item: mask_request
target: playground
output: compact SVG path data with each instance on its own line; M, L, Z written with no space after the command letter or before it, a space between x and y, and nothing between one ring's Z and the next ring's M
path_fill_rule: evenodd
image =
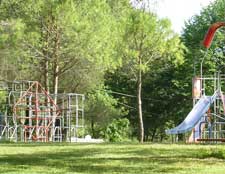
M198 1L140 0L84 0L80 1L68 0L0 0L0 174L41 174L144 174L224 174L225 168L225 16L225 0L202 0L209 3L205 6L199 7L198 12L190 14L189 19L183 19L183 27L179 32L173 29L174 24L169 16L162 17L157 13L166 11L170 3L173 7L174 16L177 20L185 10L189 11L193 9ZM160 3L165 5L166 9L161 8Z
M175 135L188 133L189 135L187 138L185 135L186 142L190 143L211 142L216 143L225 141L225 117L224 119L225 111L225 102L224 87L225 81L224 74L221 73L221 69L224 67L220 64L216 64L216 70L213 75L209 75L209 71L203 71L204 62L206 56L207 58L208 51L213 41L214 36L218 29L225 26L225 22L216 22L210 26L207 32L203 41L203 45L206 49L204 57L201 60L199 74L201 75L193 77L192 88L193 107L185 119L176 127L166 131L167 134ZM189 132L193 132L190 134Z
M171 174L185 174L194 173L203 174L207 173L214 174L223 174L225 169L224 163L225 155L225 147L222 145L178 145L174 144L170 145L166 144L146 144L142 145L133 143L113 144L50 144L11 144L8 143L0 145L0 173L5 174L11 174L22 173L26 174L43 173L55 173L59 174L63 173L90 174L120 174L125 173L134 174L138 173L143 174L160 174L164 173Z
M35 81L11 81L13 82L1 81L0 88L2 95L1 107L5 109L1 115L0 124L0 136L1 140L17 142L78 142L85 141L84 128L84 100L85 98L83 94L72 93L52 94L45 90L39 82ZM207 57L207 52L213 41L214 36L219 28L225 26L225 22L216 22L210 26L206 35L203 41L203 44L206 49L205 56L201 59L200 70L199 69L200 75L193 77L192 88L193 108L184 120L176 127L165 131L167 135L175 135L175 141L179 141L178 134L185 134L185 142L190 143L194 143L209 142L216 143L225 141L225 97L224 93L225 75L221 73L221 65L217 65L216 70L213 76L203 70L205 57Z

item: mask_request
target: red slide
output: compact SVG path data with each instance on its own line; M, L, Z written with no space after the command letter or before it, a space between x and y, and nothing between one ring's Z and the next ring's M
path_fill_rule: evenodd
M203 44L206 48L209 48L210 47L216 31L218 31L216 30L223 26L225 26L225 22L217 22L213 24L212 24L208 30L207 34L206 34L204 39Z

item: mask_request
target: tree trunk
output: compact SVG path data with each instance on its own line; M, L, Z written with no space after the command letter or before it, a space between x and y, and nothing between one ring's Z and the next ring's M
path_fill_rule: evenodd
M48 28L46 32L46 30L43 23L45 22L43 20L42 23L42 27L41 25L42 33L42 41L43 45L42 52L44 57L43 58L43 68L44 82L44 86L45 90L49 93L49 58L48 60L49 56L49 38L50 32L49 34L50 26L50 22L48 19L47 24Z
M145 128L144 131L144 141L148 141L149 139L149 128Z
M59 71L58 60L55 60L54 65L54 103L57 104L57 101L58 87L59 78L58 73Z
M49 67L49 61L45 59L44 66L44 85L45 89L49 95L49 75L48 71Z
M139 65L138 75L137 86L137 96L138 110L139 126L139 142L142 143L143 143L144 135L144 127L143 123L142 108L142 100L141 96L142 86L142 73L141 66L142 62L140 56L138 61Z
M92 137L95 138L95 134L94 123L94 119L92 115L91 117L91 125Z
M55 43L54 56L53 71L54 80L53 78L54 92L54 101L56 105L57 103L57 96L58 92L59 76L59 51L60 41L59 34L60 36L59 30L57 26L57 24L54 25L56 25L55 28L55 39L54 43L55 41L54 45Z
M160 137L160 142L162 142L164 138L164 136L161 132Z
M154 141L157 129L158 128L154 128L152 132L151 141L152 143Z

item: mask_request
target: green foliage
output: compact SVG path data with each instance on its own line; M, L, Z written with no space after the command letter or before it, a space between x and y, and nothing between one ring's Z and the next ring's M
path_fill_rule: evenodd
M14 49L16 52L14 60L19 59L17 63L13 72L19 71L20 77L14 75L13 78L36 80L44 82L44 73L47 71L49 73L50 87L54 84L54 64L56 60L55 56L56 48L55 42L56 38L59 40L59 45L57 48L57 63L59 66L59 70L58 74L60 79L59 88L63 88L63 91L76 91L85 92L96 87L103 79L104 72L108 70L113 71L117 66L121 64L121 59L117 57L114 50L120 40L117 37L119 30L118 23L111 12L110 6L106 2L97 0L91 1L77 1L67 0L63 1L47 0L40 0L36 1L28 0L21 2L17 0L9 1L3 0L1 4L1 19L4 23L14 21L17 25L17 30L13 30L10 34L6 35L1 34L0 39L1 46L6 46L8 39L11 45L14 43L13 48L7 50L11 56ZM46 58L49 63L49 67L46 71L44 65ZM21 24L23 30L19 31L19 24ZM90 79L95 76L96 81ZM12 30L12 26L8 26L9 29ZM15 42L20 44L15 46ZM3 75L6 80L8 77ZM35 72L28 73L33 70ZM71 82L71 76L73 79Z
M99 115L99 117L100 120L103 118L105 118L105 122L107 119L107 117L110 121L111 117L117 117L122 114L122 113L124 110L124 108L121 108L121 110L117 108L116 109L117 104L117 100L115 99L106 92L107 91L102 90L98 90L94 93L90 93L87 97L87 112L92 113L96 113L94 114ZM104 114L102 115L99 114Z
M119 118L127 113L125 109L126 108L120 107L118 105L118 101L110 95L107 92L104 88L102 89L97 90L93 93L89 93L87 96L85 110L86 108L86 116L87 120L86 123L89 128L89 131L93 137L98 138L102 136L102 133L107 125L115 118Z
M26 0L22 1L16 0L1 0L0 7L0 79L13 80L18 79L37 80L44 83L46 71L49 76L50 88L54 88L54 75L59 75L59 92L74 92L87 94L85 117L88 130L95 137L102 137L101 132L111 123L113 119L128 118L133 131L133 136L137 135L138 124L137 119L137 92L138 72L142 73L142 96L143 116L146 136L144 140L160 140L167 138L163 130L181 121L189 111L192 106L191 97L191 82L194 66L195 68L194 74L198 74L199 65L205 50L200 43L210 24L224 19L224 0L217 0L208 7L202 10L201 15L196 15L187 22L181 38L171 30L171 22L167 19L159 19L157 15L149 11L133 7L129 0L81 0ZM223 42L224 44L224 30L220 29L217 33L203 67L204 72L211 74L219 68L225 73L224 66L218 66L225 64ZM57 62L60 71L55 74L54 69ZM126 95L117 95L114 91L125 94ZM138 3L144 1L132 1ZM44 67L47 61L48 67Z
M130 124L128 119L124 118L125 119L114 119L107 127L105 131L105 137L108 141L113 142L118 142L128 139L129 133L129 124Z
M5 112L6 107L5 109L6 98L7 92L3 90L0 90L0 117L5 113ZM3 118L0 118L0 122L3 121L1 119Z
M167 61L172 62L177 65L180 65L183 61L183 51L184 47L181 43L179 37L171 30L171 26L170 22L166 19L158 19L156 15L138 10L132 10L127 18L127 23L125 31L124 40L125 50L123 54L126 59L124 61L124 67L126 64L135 70L141 69L141 71L145 73L149 72L152 68L158 64L162 65L167 63ZM140 66L138 63L138 57L141 58L142 62Z
M7 80L23 79L40 81L44 87L47 82L45 78L48 75L49 84L51 93L54 86L54 78L56 74L54 70L56 63L59 67L59 71L57 74L59 77L59 92L74 92L87 94L87 104L86 111L87 125L90 121L93 134L98 134L113 118L122 117L125 111L124 107L119 107L116 100L105 92L98 91L91 94L87 92L93 91L104 84L104 76L106 72L113 72L122 62L122 57L118 55L119 46L122 39L122 31L124 24L121 16L125 16L125 12L118 13L121 8L126 4L126 8L129 9L129 1L119 2L113 2L97 0L90 1L88 0L82 1L64 0L66 1L56 0L26 0L22 1L14 0L11 1L3 0L0 5L0 32L0 59L2 63L0 66L0 78ZM3 23L8 25L1 25Z
M142 82L142 106L145 131L145 141L153 140L155 138L160 140L165 137L165 127L166 123L174 114L175 107L174 106L174 102L178 103L181 99L180 95L178 94L180 86L176 86L176 82L179 80L176 75L179 71L181 66L184 62L184 52L186 49L182 43L178 35L172 31L170 21L166 19L159 19L155 14L146 12L143 10L136 10L132 9L126 16L126 24L124 31L121 54L123 58L123 66L117 70L114 74L108 74L106 84L114 91L137 96L137 90L138 72L141 71L143 75ZM133 97L113 95L118 98L120 102L127 106L129 112L128 117L134 130L133 135L138 136L137 98ZM141 59L141 63L137 61Z
M200 14L192 17L186 24L185 28L183 32L182 39L188 49L186 53L185 67L186 67L188 73L190 74L194 72L196 75L200 74L200 62L201 62L206 50L202 45L202 42L207 31L211 24L220 21L224 21L224 0L217 0L213 3L212 3L207 7L203 9ZM222 28L216 32L215 37L209 50L204 62L203 67L203 71L205 75L212 75L219 68L218 65L220 64L224 64L224 57L219 56L217 52L221 52L224 56L223 47L225 38L224 37L224 29ZM221 70L224 71L224 68Z

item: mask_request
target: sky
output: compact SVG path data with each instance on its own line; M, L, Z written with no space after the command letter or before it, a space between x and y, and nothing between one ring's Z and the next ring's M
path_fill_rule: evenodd
M172 23L172 29L178 33L181 33L182 29L183 26L184 28L184 23L194 15L197 14L199 14L202 8L206 7L211 2L216 1L214 0L160 0L162 1L158 2L157 3L156 11L160 18L161 17L166 17L170 19Z

